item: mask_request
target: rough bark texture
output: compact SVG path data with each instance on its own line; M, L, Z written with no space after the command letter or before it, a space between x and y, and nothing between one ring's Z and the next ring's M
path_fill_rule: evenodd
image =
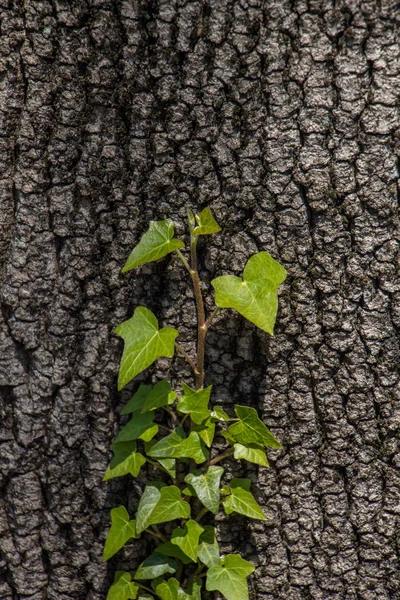
M193 339L193 297L184 271L175 259L153 264L125 277L118 271L150 219L172 217L183 235L186 207L211 206L224 228L213 249L202 248L202 278L239 271L253 251L268 249L290 273L282 291L276 336L272 339L228 310L219 318L209 338L207 376L222 403L241 401L257 407L285 449L271 454L271 469L242 468L257 484L257 496L269 518L265 525L235 518L221 524L222 550L236 549L259 565L250 583L252 600L383 600L400 598L399 549L400 483L398 338L400 288L396 273L399 236L397 204L400 147L398 109L400 79L399 4L393 0L2 0L0 53L1 155L0 266L1 300L0 345L0 600L104 600L115 567L127 566L132 553L138 561L148 549L136 543L105 566L100 557L109 522L109 509L126 500L132 512L141 490L137 482L100 483L119 422L117 408L130 393L116 394L116 378L121 345L111 331L140 303L154 310L161 321L180 328L183 346ZM175 382L188 371L179 357L161 363L141 380L171 372Z

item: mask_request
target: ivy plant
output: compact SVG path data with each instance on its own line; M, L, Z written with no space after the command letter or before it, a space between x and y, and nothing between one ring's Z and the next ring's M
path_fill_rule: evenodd
M131 417L117 436L112 446L114 456L104 476L104 480L127 475L137 478L146 463L156 478L146 483L133 519L123 505L111 510L111 524L104 550L104 560L110 559L130 540L149 535L154 541L154 550L135 572L117 572L107 595L107 600L201 600L204 590L220 592L226 600L248 600L247 578L254 570L255 566L236 553L220 556L215 527L212 523L213 516L223 510L226 515L237 513L253 519L265 520L265 515L251 492L251 481L245 478L229 478L222 465L225 460L243 460L265 467L269 467L265 448L281 448L280 444L262 421L253 407L242 405L234 406L234 414L230 414L212 401L212 385L204 387L205 373L204 364L206 335L220 309L234 309L262 330L272 335L278 307L277 290L286 277L285 269L266 252L260 252L250 257L241 276L223 275L210 282L215 290L215 308L207 318L197 263L197 245L200 237L220 232L220 228L208 207L198 214L189 213L190 257L186 258L182 252L185 243L174 236L174 224L170 219L153 222L131 253L122 271L127 272L146 263L161 259L171 253L176 253L192 280L197 311L197 354L194 358L177 342L178 330L168 326L160 328L156 317L149 309L141 306L136 308L132 317L118 326L115 333L125 340L117 384L119 391L160 357L172 358L176 350L184 357L193 372L194 384L182 381L180 390L172 390L169 381L158 381L154 386L140 385L121 413Z

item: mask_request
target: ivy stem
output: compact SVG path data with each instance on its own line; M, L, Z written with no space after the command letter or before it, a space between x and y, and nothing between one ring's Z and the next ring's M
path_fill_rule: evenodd
M220 455L216 456L215 458L210 461L209 461L208 465L211 466L216 464L222 460L232 455L234 451L232 450L234 449L230 448Z
M153 530L159 539L160 539L165 543L168 541L166 537L162 534L157 526L158 525L154 525L152 526Z
M208 511L208 509L204 507L203 507L198 514L195 519L196 522L199 522L202 518Z
M165 407L162 407L171 417L174 423L178 423L178 419L176 415L172 409L168 406L163 406Z
M205 324L207 331L211 325L212 322L218 313L220 309L219 307L216 307L213 311L210 316L207 320Z
M166 469L160 464L154 461L153 461L146 456L146 460L153 466L157 468L158 468L166 473L175 481L175 480L172 476L168 471L167 469Z
M190 365L195 375L199 374L195 363L186 351L176 342L175 341L175 346L177 349L182 355Z
M183 255L178 248L176 251L180 259L189 273L191 273L191 269L189 264L185 257Z
M201 290L201 286L197 264L197 244L198 236L196 236L191 233L191 268L190 272L193 284L195 300L196 300L198 333L197 338L197 368L195 372L195 384L197 390L202 389L204 384L204 368L205 340L207 329L205 319L204 303Z
M153 594L154 594L154 590L151 589L141 583L135 582L137 586L138 585L141 588L147 591L152 593Z

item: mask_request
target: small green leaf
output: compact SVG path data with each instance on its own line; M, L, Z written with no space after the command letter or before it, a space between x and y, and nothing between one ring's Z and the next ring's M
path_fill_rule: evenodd
M222 593L227 600L248 600L248 588L246 579L254 570L254 566L251 562L246 561L236 554L229 554L224 559L221 565L212 567L208 570L207 575L206 587L207 591L218 591Z
M186 556L180 548L169 541L157 547L157 552L167 556L174 557L178 558L184 565L188 564L192 562L190 558Z
M129 539L140 537L136 529L136 520L130 520L128 512L124 506L120 506L111 510L111 519L112 523L106 541L103 554L103 560L106 561L122 548Z
M233 424L227 430L230 435L234 437L235 441L245 445L253 443L276 448L283 448L265 425L259 418L256 409L247 406L235 405L235 412L240 421Z
M145 401L147 397L150 393L152 389L151 386L145 385L140 385L137 391L131 399L126 405L121 412L122 415L131 414L129 413L137 412L141 411Z
M155 386L148 396L146 398L142 407L141 412L143 413L154 410L173 403L176 397L176 393L171 390L170 383L167 381L159 381Z
M208 447L211 447L214 438L215 430L215 423L209 418L200 424L193 424L193 431L197 432L201 438Z
M174 226L172 220L168 219L163 221L151 221L148 230L142 237L140 241L131 253L122 271L126 272L136 267L146 263L155 261L180 248L184 247L183 242L174 238Z
M219 510L220 494L220 480L224 471L223 467L211 466L204 472L198 470L188 474L185 478L184 481L193 487L199 499L204 506L214 514L217 514Z
M207 387L206 389L194 390L182 382L182 386L186 395L179 398L177 406L178 411L184 414L189 414L193 422L197 424L200 424L210 416L210 412L208 409L208 405L210 397L212 386Z
M188 520L183 528L177 528L172 531L171 543L179 547L193 562L197 562L197 553L199 538L204 529L195 520Z
M197 432L191 432L188 438L185 437L185 431L181 428L176 428L171 434L163 438L152 447L148 452L148 456L159 459L160 458L192 458L198 465L208 459L209 454Z
M185 519L190 517L190 505L181 498L181 491L175 486L157 486L153 485L147 485L138 505L136 525L138 534L151 525L174 520L180 518Z
M117 571L115 575L114 583L113 583L108 592L106 600L136 600L139 588L135 583L131 581L131 577L130 573Z
M229 416L222 408L218 406L214 406L211 412L211 418L216 420L218 421L225 422L230 420Z
M198 553L198 557L203 564L210 568L214 566L219 565L220 556L218 543L216 539L215 532L215 528L209 525L204 526L204 531L201 535L199 540Z
M262 445L254 444L247 444L246 446L238 443L234 444L234 458L238 460L243 459L255 464L267 467L269 466L267 458Z
M132 441L128 442L114 443L112 447L115 455L107 469L102 481L106 481L113 478L130 474L134 477L138 477L141 467L145 464L146 460L142 454L136 451L136 441Z
M199 235L212 234L220 231L221 229L220 227L214 218L209 207L206 207L200 214L196 214L195 217L197 223L197 227L192 230L192 235Z
M187 589L188 600L201 600L201 592L202 582L200 578L193 578L193 577L189 579Z
M115 442L121 442L132 441L140 438L146 441L150 441L158 431L158 425L153 424L154 412L152 411L141 415L134 414L129 422L125 425L116 438Z
M222 502L227 516L233 512L236 512L242 514L250 518L261 520L266 520L266 518L260 507L249 490L250 486L250 480L244 479L232 479L230 486L231 495L230 495Z
M157 459L157 461L169 474L172 478L176 478L176 460L174 459L167 458L163 459Z
M167 581L164 581L157 585L155 589L157 595L163 600L178 600L179 596L178 597L179 582L175 578L171 578Z
M124 339L125 344L120 366L118 382L118 390L120 390L139 373L147 368L158 358L162 356L170 358L174 356L174 348L175 340L178 335L178 331L170 327L165 327L159 330L158 326L158 322L154 314L146 308L142 307L138 307L135 311L133 317L123 323L116 328L115 333Z
M136 528L138 535L143 531L149 526L152 512L157 504L161 497L161 493L158 485L150 484L145 487L145 489L139 502L136 518Z
M266 252L259 252L249 259L243 271L243 278L229 275L218 277L211 282L214 288L216 305L221 308L234 308L247 319L263 330L273 335L273 331L278 307L277 288L286 278L286 270Z
M139 580L154 579L167 573L175 573L177 567L177 563L173 558L164 556L156 552L154 552L141 564L135 574L134 579Z

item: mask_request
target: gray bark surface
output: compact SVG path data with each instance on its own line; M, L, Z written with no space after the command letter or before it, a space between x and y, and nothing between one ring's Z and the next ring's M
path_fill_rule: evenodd
M193 293L179 262L172 257L122 277L120 268L150 219L172 217L183 236L186 208L210 205L224 229L209 246L200 248L203 279L208 283L215 275L240 272L248 257L257 250L268 250L290 273L281 291L277 333L272 339L230 311L224 311L209 334L206 381L214 384L215 398L229 406L238 401L255 406L285 449L269 453L271 469L233 466L234 472L249 476L268 519L264 524L234 517L220 523L222 551L239 551L258 566L250 582L251 600L387 600L400 598L399 543L400 492L398 331L400 320L398 189L400 145L398 107L400 83L399 3L393 0L3 0L1 4L0 75L1 136L0 283L0 600L104 600L115 569L137 564L152 545L131 544L106 566L101 557L111 508L125 502L133 513L141 491L138 481L100 482L110 457L110 444L121 422L117 412L135 386L118 395L115 380L122 346L112 331L139 303L152 309L162 323L180 327L182 344L189 349L194 335ZM138 378L144 382L170 373L175 384L189 372L178 356Z

